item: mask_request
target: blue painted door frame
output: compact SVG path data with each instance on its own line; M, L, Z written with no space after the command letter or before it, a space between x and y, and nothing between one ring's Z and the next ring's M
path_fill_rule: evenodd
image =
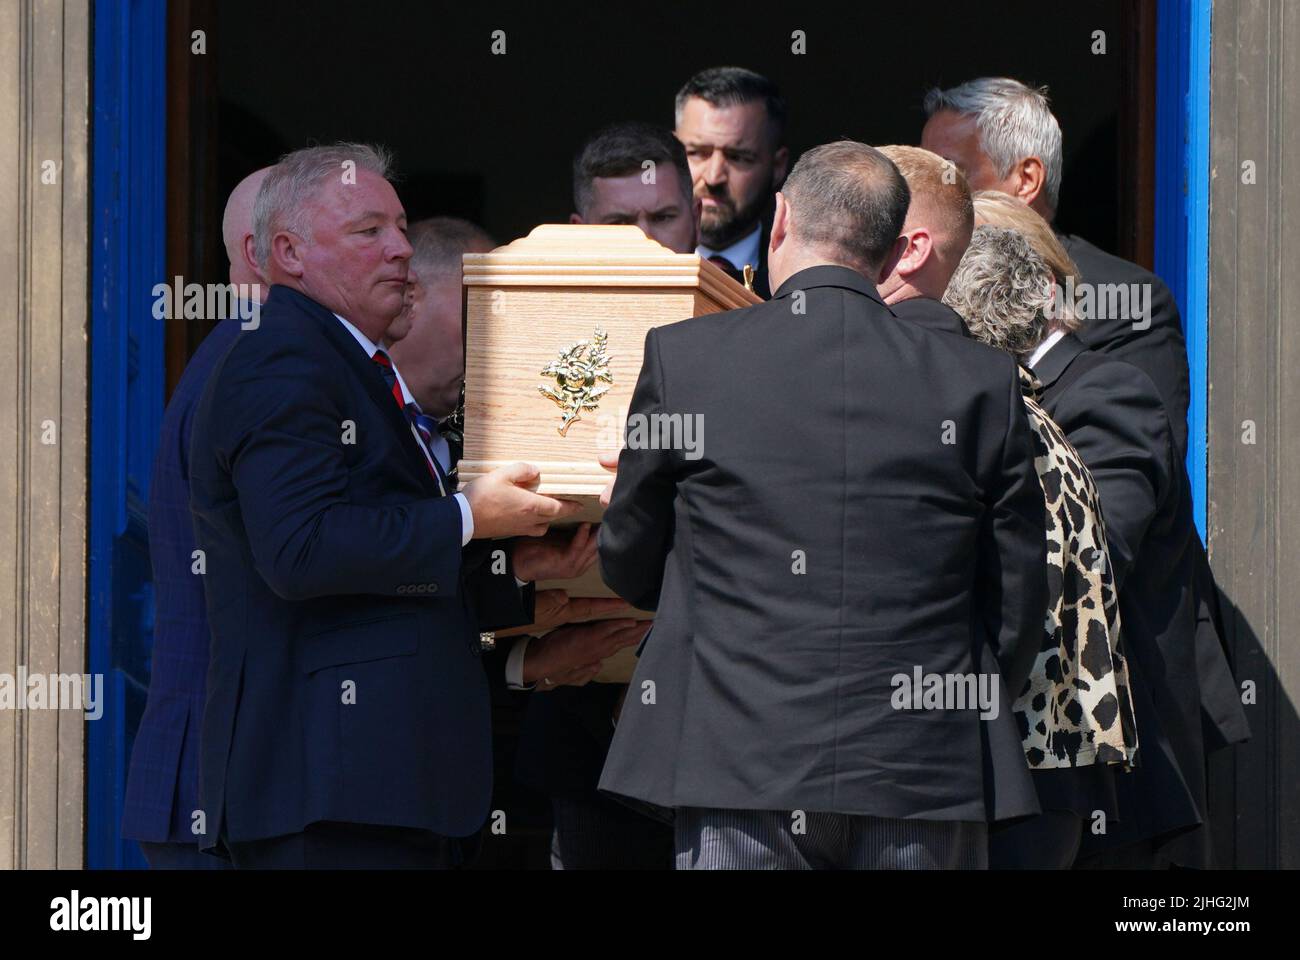
M164 392L163 327L152 319L151 289L165 274L165 0L99 0L94 6L92 221L91 402L90 419L89 670L105 675L106 710L88 729L86 864L91 867L143 866L135 844L121 842L119 832L127 762L148 683L152 606L145 520L150 468L158 437ZM1205 530L1208 246L1210 0L1158 0L1157 17L1156 268L1180 304L1192 376L1188 466L1192 478L1198 527Z
M1208 356L1208 267L1210 164L1210 110L1211 0L1159 0L1157 7L1157 88L1155 238L1155 267L1178 303L1186 339L1191 382L1187 466L1192 485L1196 523L1204 539L1206 530Z
M91 868L145 866L135 844L121 842L119 834L126 769L147 690L153 611L146 519L149 477L160 426L164 390L163 325L152 318L152 287L163 278L165 266L165 3L161 0L101 0L94 5L93 49L91 206L92 212L90 379L89 671L103 675L106 706L100 719L88 723L86 865Z

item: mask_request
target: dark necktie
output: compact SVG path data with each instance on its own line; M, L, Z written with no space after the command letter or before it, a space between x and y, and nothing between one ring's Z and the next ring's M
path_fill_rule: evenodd
M717 266L721 269L730 277L739 283L743 282L741 273L727 258L716 254L709 257L709 261Z
M425 448L427 466L444 495L449 495L451 491L450 481L436 457L432 444L432 435L419 422L418 418L423 417L415 403L407 404L390 358L381 348L372 357L379 370L390 393L406 421L415 428Z
M453 491L458 482L457 471L457 454L451 444L451 440L443 430L441 422L423 413L416 404L412 403L406 406L407 414L439 468L440 477L446 481L448 491ZM441 436L448 444L451 463L450 471L443 475L441 465L434 454L434 436Z

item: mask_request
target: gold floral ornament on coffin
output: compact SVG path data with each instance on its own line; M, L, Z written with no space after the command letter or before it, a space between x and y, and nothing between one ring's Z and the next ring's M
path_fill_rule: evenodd
M546 365L541 372L542 376L554 377L555 387L544 384L538 386L539 393L556 403L563 410L562 423L556 430L564 437L572 423L582 419L581 412L597 410L600 399L610 388L614 381L609 368L610 356L607 351L608 334L598 326L591 339L580 341L561 351L559 357Z

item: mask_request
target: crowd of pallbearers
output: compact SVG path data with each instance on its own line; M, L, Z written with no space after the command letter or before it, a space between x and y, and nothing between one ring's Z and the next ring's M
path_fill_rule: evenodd
M665 451L624 450L598 540L602 573L625 601L657 612L652 636L631 619L590 620L624 605L534 592L531 581L577 575L597 560L593 531L531 540L567 508L527 492L527 470L455 488L463 352L459 256L493 247L482 229L445 217L407 226L381 152L349 144L300 150L239 184L222 223L233 280L269 290L257 331L224 320L197 351L169 404L151 491L150 534L158 607L151 689L132 760L123 830L162 866L458 866L474 861L492 790L488 686L527 701L512 776L551 797L555 868L1208 866L1206 755L1248 736L1224 650L1216 588L1194 523L1186 468L1188 367L1177 306L1159 277L1051 227L1061 185L1061 132L1043 91L1000 77L930 92L920 148L827 143L789 165L783 98L770 80L736 67L695 75L676 95L674 131L628 122L598 131L574 158L574 222L634 224L674 252L699 252L739 279L748 271L765 304L652 332L631 411L705 416L710 444L698 464ZM899 709L895 678L914 671L946 677L994 677L1004 709ZM590 683L604 657L635 643L641 657L631 686ZM1132 289L1128 310L1077 309L1074 291ZM336 185L333 170L350 160L359 176ZM207 552L207 575L191 573L195 545ZM354 443L339 442L338 420L353 422ZM509 567L487 562L499 545Z

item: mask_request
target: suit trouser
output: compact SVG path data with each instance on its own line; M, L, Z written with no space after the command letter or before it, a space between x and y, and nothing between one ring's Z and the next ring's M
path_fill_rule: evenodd
M618 869L665 870L673 868L674 838L671 826L638 813L618 802L594 793L589 798L553 797L552 804L554 823L551 858L554 870L614 870Z
M1073 811L1049 810L1042 813L1005 824L993 825L989 834L990 864L991 869L1069 869L1075 861L1080 847L1083 833L1083 818Z
M800 820L789 812L695 808L678 808L675 816L676 869L986 869L988 864L987 825L982 822L915 820L808 811Z
M231 862L223 857L200 851L196 843L156 842L138 841L139 846L151 869L223 870L232 868Z
M1175 865L1159 854L1156 842L1148 838L1085 856L1078 859L1075 864L1075 869L1084 870L1166 870Z
M451 869L464 866L476 848L476 838L450 838L427 831L410 828L335 822L319 822L308 825L302 832L260 840L228 843L236 869Z

